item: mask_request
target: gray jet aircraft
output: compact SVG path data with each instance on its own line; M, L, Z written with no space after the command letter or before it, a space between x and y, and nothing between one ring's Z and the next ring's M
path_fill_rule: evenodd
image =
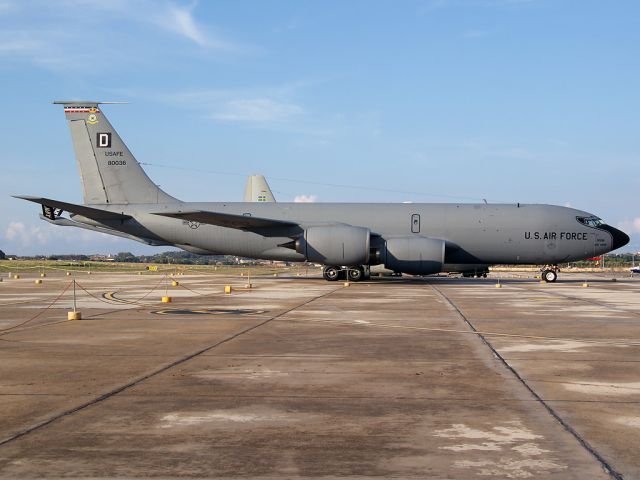
M490 264L524 264L553 265L597 256L627 245L630 237L590 213L566 207L531 204L444 204L415 203L407 204L363 203L183 202L166 193L150 180L101 110L101 101L56 101L63 106L70 129L83 191L84 204L80 205L42 197L26 196L16 197L42 204L42 218L55 224L80 227L116 235L152 245L172 245L197 254L224 254L254 258L302 262L309 261L325 265L323 275L326 280L337 280L343 270L352 281L362 280L365 266L382 265L392 271L417 275L426 275L445 271L445 264L485 265ZM554 268L543 270L543 279L554 282L558 276Z

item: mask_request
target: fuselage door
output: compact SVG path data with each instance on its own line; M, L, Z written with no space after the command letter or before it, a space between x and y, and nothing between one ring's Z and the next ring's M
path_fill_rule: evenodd
M611 248L611 235L607 231L597 230L594 236L594 256L603 253Z
M411 217L411 232L414 233L420 233L420 215L418 214L412 214Z

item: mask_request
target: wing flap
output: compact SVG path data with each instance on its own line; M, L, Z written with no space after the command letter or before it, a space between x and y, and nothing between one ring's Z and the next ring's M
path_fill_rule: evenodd
M265 236L287 236L291 234L299 233L303 230L298 223L289 221L257 217L246 215L241 215L199 210L191 211L163 212L153 214L157 215L224 227L253 232Z
M73 204L56 200L41 197L27 196L14 196L14 198L18 198L40 204L44 207L48 207L58 209L83 216L97 221L116 220L127 220L132 218L131 216L119 213L81 205Z

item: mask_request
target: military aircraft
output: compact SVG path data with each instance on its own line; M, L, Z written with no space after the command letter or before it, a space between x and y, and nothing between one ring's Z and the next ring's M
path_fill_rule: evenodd
M224 254L263 259L319 263L324 265L323 275L326 280L337 280L344 270L350 280L357 281L364 278L364 266L381 265L392 271L416 275L427 275L444 271L446 264L527 264L550 265L593 257L627 245L629 237L591 213L567 207L531 204L382 203L184 202L169 195L152 182L105 116L101 105L108 102L84 101L55 101L62 105L70 129L82 186L84 203L77 204L36 196L17 196L42 205L42 218L55 224L88 228L153 245L172 245L197 254ZM556 281L556 269L550 268L543 271L542 279Z

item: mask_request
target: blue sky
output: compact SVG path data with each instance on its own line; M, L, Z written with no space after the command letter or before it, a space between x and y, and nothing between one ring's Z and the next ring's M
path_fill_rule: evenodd
M50 103L56 99L118 100L132 102L103 109L133 152L155 181L174 196L195 201L241 200L246 174L264 173L279 200L414 202L480 201L546 203L572 206L595 213L632 234L631 249L640 250L640 209L636 194L640 169L640 3L633 1L508 0L340 1L304 2L297 1L61 0L0 0L0 75L2 79L0 205L0 250L18 254L89 252L159 252L136 243L67 228L53 227L38 219L38 206L9 197L13 194L36 194L80 203L81 192L68 130L60 107Z

